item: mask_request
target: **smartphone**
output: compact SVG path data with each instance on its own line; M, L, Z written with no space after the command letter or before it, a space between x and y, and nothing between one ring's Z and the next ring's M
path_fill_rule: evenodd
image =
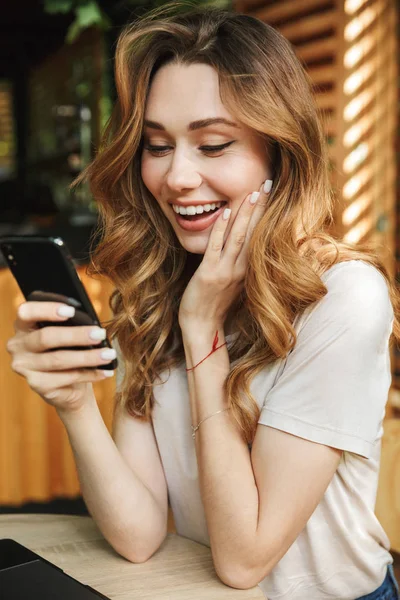
M52 326L65 326L96 325L101 327L99 319L75 268L72 258L63 240L59 237L19 236L2 236L0 240L0 249L18 285L26 300L63 302L75 308L75 316L63 322L38 322L39 327ZM106 339L94 346L68 348L78 350L91 349L103 347L111 347L110 340ZM117 358L111 362L94 368L100 368L104 370L114 370L118 364Z

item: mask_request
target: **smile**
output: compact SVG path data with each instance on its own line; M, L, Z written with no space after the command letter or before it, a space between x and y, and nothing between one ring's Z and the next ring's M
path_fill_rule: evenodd
M184 206L172 204L172 205L175 212L184 215L189 215L193 216L197 214L201 214L204 212L208 212L213 211L221 206L227 202L220 202L212 203L196 205Z
M215 203L220 206L216 210L212 211L212 209L208 212L200 214L187 215L182 215L175 212L175 207L172 207L176 221L181 228L187 231L192 231L196 232L205 230L213 224L218 218L221 213L224 209L227 203Z

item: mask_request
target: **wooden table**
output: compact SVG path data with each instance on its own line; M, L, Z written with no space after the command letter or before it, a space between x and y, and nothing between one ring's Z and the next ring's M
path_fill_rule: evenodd
M258 587L247 590L237 590L224 585L217 577L215 573L209 548L174 534L169 534L160 549L144 564L133 564L119 556L105 540L90 517L55 515L16 515L0 515L0 538L12 538L44 557L84 584L88 584L113 600L133 600L140 599L163 600L229 600L266 599Z

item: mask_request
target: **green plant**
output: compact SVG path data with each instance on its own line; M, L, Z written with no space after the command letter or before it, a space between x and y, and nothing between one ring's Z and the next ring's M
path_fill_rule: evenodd
M75 13L75 18L68 29L66 37L66 42L71 43L75 41L82 31L89 27L96 27L105 31L111 28L112 25L121 24L127 19L129 12L138 9L148 10L169 3L170 0L123 0L111 2L104 0L44 0L44 9L47 14L56 14L58 13L67 14L71 12ZM230 8L233 0L192 0L193 4L205 6L217 6L223 8Z

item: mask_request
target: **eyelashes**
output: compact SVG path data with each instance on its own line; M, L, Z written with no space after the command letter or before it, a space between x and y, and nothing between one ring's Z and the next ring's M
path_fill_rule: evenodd
M232 145L235 142L233 141L227 143L219 145L208 145L200 146L199 149L206 154L217 154L221 152L225 149ZM160 146L147 144L143 147L152 154L156 156L161 156L166 154L172 147L170 146Z

